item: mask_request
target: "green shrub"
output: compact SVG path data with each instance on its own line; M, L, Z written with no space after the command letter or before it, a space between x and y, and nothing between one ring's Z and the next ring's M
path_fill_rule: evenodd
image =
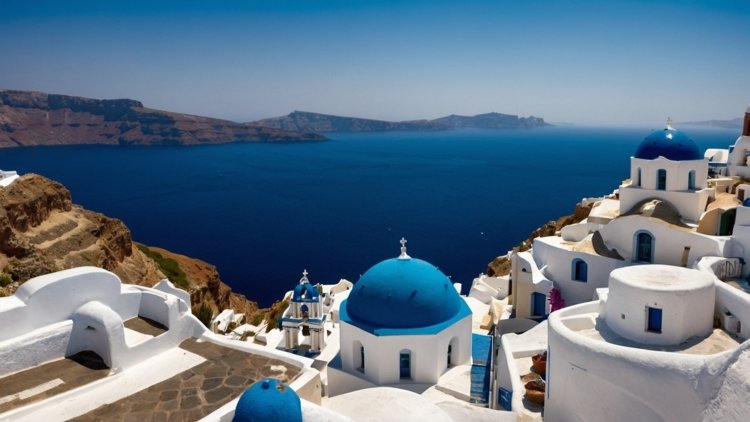
M10 275L8 274L3 273L1 274L0 275L0 287L5 287L11 283L13 281Z
M275 328L277 328L279 319L282 315L289 305L289 298L284 300L275 302L267 313L266 316L267 325L266 328L266 332L268 332Z
M210 325L213 318L213 313L211 309L207 304L203 303L199 308L194 307L192 311L195 316L208 328L210 328Z
M261 324L265 317L266 312L257 312L253 317L250 323L253 325L257 326Z
M184 272L180 267L177 261L173 259L165 257L159 253L151 250L147 246L138 244L138 247L145 255L154 261L169 280L176 285L184 290L189 289L189 283Z

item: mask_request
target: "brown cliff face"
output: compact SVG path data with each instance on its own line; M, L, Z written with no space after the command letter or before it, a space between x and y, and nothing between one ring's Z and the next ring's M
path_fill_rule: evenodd
M111 145L200 145L241 142L323 141L325 137L319 134L285 130L204 117L163 111L146 108L140 102L126 99L100 100L27 91L0 90L0 147L90 144Z
M11 295L22 283L34 277L63 269L90 265L106 269L118 275L124 283L152 286L165 277L160 266L135 246L129 230L123 222L85 209L72 203L70 193L63 185L38 175L30 174L21 177L6 188L0 188L0 295ZM194 306L207 305L215 312L231 307L238 312L244 312L250 317L259 311L256 304L233 292L220 278L216 268L207 263L160 249L155 249L164 256L174 259L185 274L185 288L189 291Z

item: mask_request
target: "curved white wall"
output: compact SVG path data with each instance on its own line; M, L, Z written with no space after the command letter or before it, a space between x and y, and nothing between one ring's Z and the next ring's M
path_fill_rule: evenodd
M566 319L590 318L592 327L596 319L599 303L590 302L554 312L549 318L547 384L548 394L545 407L545 421L678 421L685 422L711 420L747 420L750 414L746 396L740 395L718 397L720 385L737 361L748 354L750 343L746 342L736 349L713 355L694 355L656 351L618 345L579 334L578 330L587 328L564 323ZM726 415L742 415L739 419L726 418ZM708 410L713 417L706 419Z
M623 337L643 344L666 345L676 345L692 337L704 337L712 333L715 300L714 277L698 270L662 265L638 265L615 270L610 274L608 299L604 305L604 314L608 327ZM658 309L661 313L659 324L661 331L657 332L648 330L648 308Z

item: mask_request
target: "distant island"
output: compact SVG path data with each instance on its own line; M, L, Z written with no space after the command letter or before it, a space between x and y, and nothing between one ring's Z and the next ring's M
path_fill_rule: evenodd
M203 145L239 142L265 142L324 141L326 137L316 133L294 131L192 115L176 113L146 108L141 102L128 99L102 100L30 91L0 90L0 147L22 147L26 146L91 144L106 145Z
M397 122L331 115L300 111L294 111L288 115L260 120L250 123L263 126L292 131L324 133L331 132L371 132L394 131L439 131L460 128L517 129L524 129L551 126L541 118L532 116L526 117L492 112L473 116L451 115L431 120L410 120Z
M700 126L715 127L731 129L741 129L743 125L743 118L734 118L736 119L724 120L712 120L698 121L684 122L678 123L678 125L693 126Z
M388 121L296 111L284 116L243 123L147 108L141 102L130 99L96 99L31 91L0 89L0 148L9 147L68 145L137 145L141 146L162 145L206 145L239 142L296 142L323 141L327 139L322 133L335 132L438 131L461 128L510 129L526 129L550 126L543 118L531 116L527 117L493 112L471 116L451 115L431 120Z

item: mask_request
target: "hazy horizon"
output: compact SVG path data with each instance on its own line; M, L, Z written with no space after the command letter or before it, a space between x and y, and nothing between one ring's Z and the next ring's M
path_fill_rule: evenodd
M386 120L431 119L451 114L473 115L493 111L585 126L660 126L669 115L675 122L740 118L750 100L750 2L673 1L567 2L543 1L526 4L480 1L462 4L442 1L349 2L345 1L206 2L190 1L99 3L92 1L54 2L4 1L0 22L0 49L3 59L0 87L99 98L132 98L151 108L242 121L285 115L294 110Z

